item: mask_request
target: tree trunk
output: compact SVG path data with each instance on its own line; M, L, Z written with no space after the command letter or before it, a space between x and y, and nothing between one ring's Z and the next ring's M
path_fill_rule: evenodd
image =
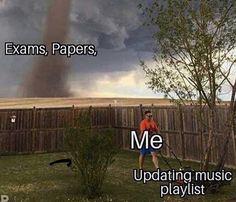
M207 147L204 155L203 170L208 170L210 158L210 154L212 149L212 145L214 137L215 129L214 125L215 121L215 107L209 109L209 123L208 136Z
M234 133L232 129L230 129L232 128L228 129L226 134L227 134L223 149L222 153L221 151L221 156L219 160L215 169L217 171L219 171L223 169L225 164L227 154L228 150L228 146L230 138L232 134L233 133Z

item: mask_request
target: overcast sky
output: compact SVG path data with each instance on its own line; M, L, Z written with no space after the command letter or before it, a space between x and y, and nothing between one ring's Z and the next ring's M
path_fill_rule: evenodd
M69 78L70 87L75 96L88 97L161 97L163 96L155 94L145 86L145 78L142 69L139 65L139 59L151 60L153 46L152 35L152 31L142 25L143 19L137 7L139 0L73 0L73 4L70 17L70 27L68 39L68 43L88 43L95 44L98 52L97 57L89 56L73 56L70 60L71 68ZM19 96L19 87L32 67L33 56L4 56L4 43L7 41L12 41L16 43L34 43L41 42L44 22L49 4L47 0L7 0L0 7L0 48L0 97L15 97Z

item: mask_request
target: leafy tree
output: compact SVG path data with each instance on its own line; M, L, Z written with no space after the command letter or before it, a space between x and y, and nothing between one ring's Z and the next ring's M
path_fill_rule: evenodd
M223 166L230 134L234 128L236 107L236 78L233 78L234 74L236 59L236 2L232 0L168 0L164 1L160 0L153 0L147 4L140 4L139 7L143 10L143 14L146 19L146 25L154 27L156 31L154 37L157 47L155 51L154 58L155 66L151 66L144 62L140 62L148 80L147 84L154 92L162 92L167 97L180 104L192 103L199 106L201 113L205 105L209 110L208 136L207 148L204 154L203 170L207 170L209 163L210 153L215 132L215 126L216 122L215 117L217 104L220 100L220 96L225 92L226 85L230 89L231 97L231 103L229 109L229 116L226 141L225 142L225 150L218 164L218 168ZM202 113L200 114L200 121L202 118Z
M76 127L72 127L67 130L65 137L65 141L68 152L71 157L74 166L74 170L78 173L78 181L80 185L82 192L89 198L94 198L100 196L102 192L102 187L107 171L108 167L113 163L116 152L113 141L113 131L110 129L99 129L91 127L91 119L90 112L85 112L80 114L76 121Z

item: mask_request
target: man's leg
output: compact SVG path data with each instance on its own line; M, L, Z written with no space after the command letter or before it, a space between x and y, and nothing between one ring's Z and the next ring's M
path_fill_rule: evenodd
M159 168L159 163L157 155L158 154L154 151L151 152L152 158L152 160L156 170L157 169Z
M145 155L144 155L140 153L139 158L139 169L143 169L143 167L144 163Z

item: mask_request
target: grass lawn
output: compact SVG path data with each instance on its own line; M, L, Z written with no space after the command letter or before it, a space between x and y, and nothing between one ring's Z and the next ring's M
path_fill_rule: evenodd
M76 177L74 172L64 164L59 164L52 166L48 166L49 162L66 157L66 153L51 153L47 154L22 155L12 156L0 156L0 194L8 195L10 199L9 201L52 202L57 201L61 202L68 201L89 201L80 195ZM132 178L132 169L137 167L137 161L138 153L125 151L122 151L117 155L115 163L110 167L108 173L103 189L104 194L103 194L102 198L90 201L114 201L112 202L127 201L135 202L162 201L172 202L179 201L191 201L195 202L200 201L213 202L217 201L222 202L231 202L236 201L236 179L233 180L230 186L225 186L220 193L199 197L189 197L181 200L179 197L170 197L168 196L163 199L160 199L159 192L159 183L153 182L145 184L134 182ZM153 169L150 156L145 163L145 169ZM195 168L198 168L198 164L194 163L184 162L185 165L190 165ZM178 168L177 161L171 160L173 167ZM165 165L165 163L161 161L162 169ZM234 171L234 176L236 175L236 171Z

